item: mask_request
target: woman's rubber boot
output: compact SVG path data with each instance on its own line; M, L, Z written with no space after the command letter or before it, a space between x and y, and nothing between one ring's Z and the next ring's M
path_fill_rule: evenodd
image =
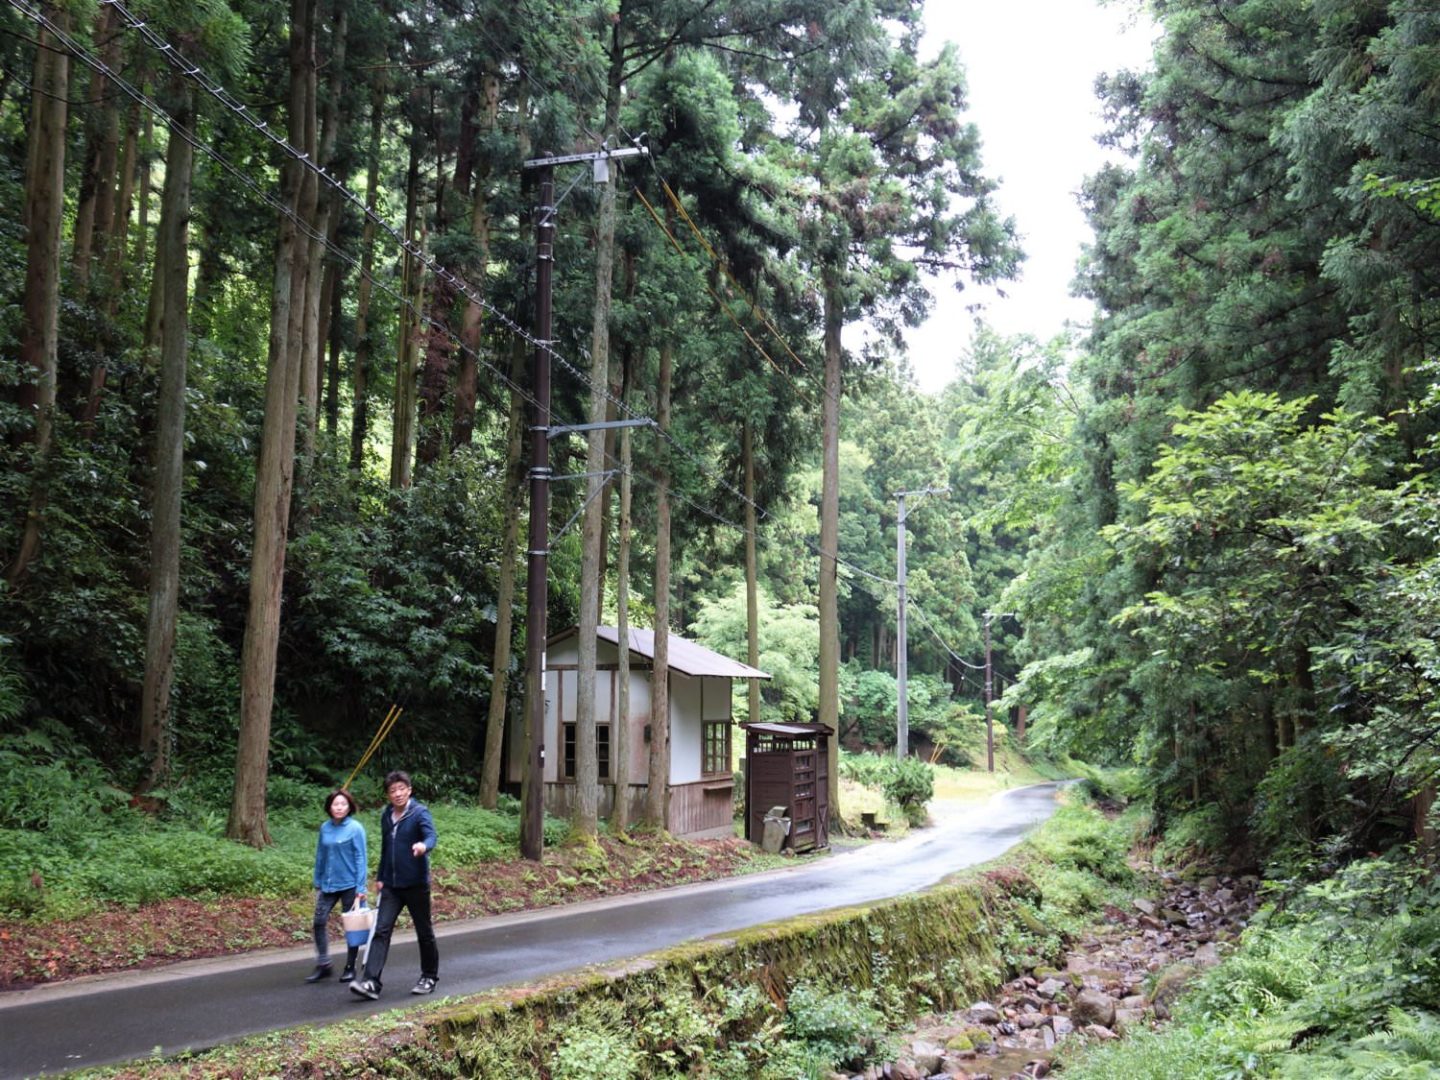
M338 981L342 983L348 983L354 980L356 971L355 967L358 954L358 947L351 947L347 949L346 963Z

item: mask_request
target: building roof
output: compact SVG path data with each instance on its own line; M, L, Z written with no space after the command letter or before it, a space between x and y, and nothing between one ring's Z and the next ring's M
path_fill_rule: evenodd
M769 674L711 650L697 643L671 633L668 637L668 663L671 668L688 676L715 676L742 679L770 679ZM630 652L652 662L654 658L654 630L631 627L628 631ZM619 645L619 633L615 627L601 626L597 628L598 639ZM555 640L578 633L578 629L573 628L557 636Z
M745 722L740 725L742 729L761 733L788 736L814 734L833 735L833 729L826 725L818 723L790 723L759 721L755 722Z

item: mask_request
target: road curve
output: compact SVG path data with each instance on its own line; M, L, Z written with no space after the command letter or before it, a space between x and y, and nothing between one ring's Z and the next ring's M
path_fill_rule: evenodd
M892 843L881 843L778 871L439 927L442 994L463 995L501 985L522 983L592 964L608 962L790 916L870 902L921 890L955 871L997 857L1053 812L1056 784L1043 784L1004 793L979 806L941 807L938 824ZM297 949L178 964L163 969L88 979L0 995L0 1078L26 1077L211 1047L249 1034L307 1024L319 1024L418 1003L407 991L419 968L413 934L402 929L390 954L385 992L379 1002L365 1002L332 980L309 986L300 981L310 968L309 950Z

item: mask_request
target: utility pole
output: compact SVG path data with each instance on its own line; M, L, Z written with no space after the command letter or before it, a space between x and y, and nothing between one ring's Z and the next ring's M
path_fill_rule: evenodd
M597 183L609 180L609 160L648 154L643 146L579 154L545 157L523 161L523 170L538 170L539 192L536 232L536 261L535 351L532 386L534 402L531 427L530 508L527 560L526 702L523 745L525 762L522 777L520 850L524 858L539 862L543 853L546 676L549 528L550 439L564 433L589 430L590 425L551 426L552 292L555 230L554 167L561 164L591 163ZM646 421L604 423L601 427L651 423Z
M993 692L993 675L991 629L991 619L997 615L1003 617L1014 613L1004 612L998 613L987 611L983 615L985 660L984 689L987 737L987 772L994 773L994 746L992 708Z
M906 508L905 499L909 496L946 493L951 489L947 486L897 492L895 496L898 505L896 562L897 570L897 632L896 655L897 705L897 739L896 752L897 760L902 760L907 756L909 734L907 689L908 671L907 620Z
M992 612L986 611L983 618L984 628L985 666L984 691L987 735L987 772L994 774L994 749L992 703L992 673L991 624Z

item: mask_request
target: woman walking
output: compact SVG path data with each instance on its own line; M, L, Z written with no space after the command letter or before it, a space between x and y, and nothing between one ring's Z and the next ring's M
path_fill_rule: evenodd
M317 965L305 981L312 983L331 977L333 970L329 955L327 930L330 913L338 902L343 912L350 909L356 898L366 894L367 868L367 840L365 828L352 816L356 806L348 791L336 790L327 797L325 804L327 819L320 827L315 859L313 885L316 891L313 926ZM341 982L353 981L358 947L347 948L346 964L341 976Z

